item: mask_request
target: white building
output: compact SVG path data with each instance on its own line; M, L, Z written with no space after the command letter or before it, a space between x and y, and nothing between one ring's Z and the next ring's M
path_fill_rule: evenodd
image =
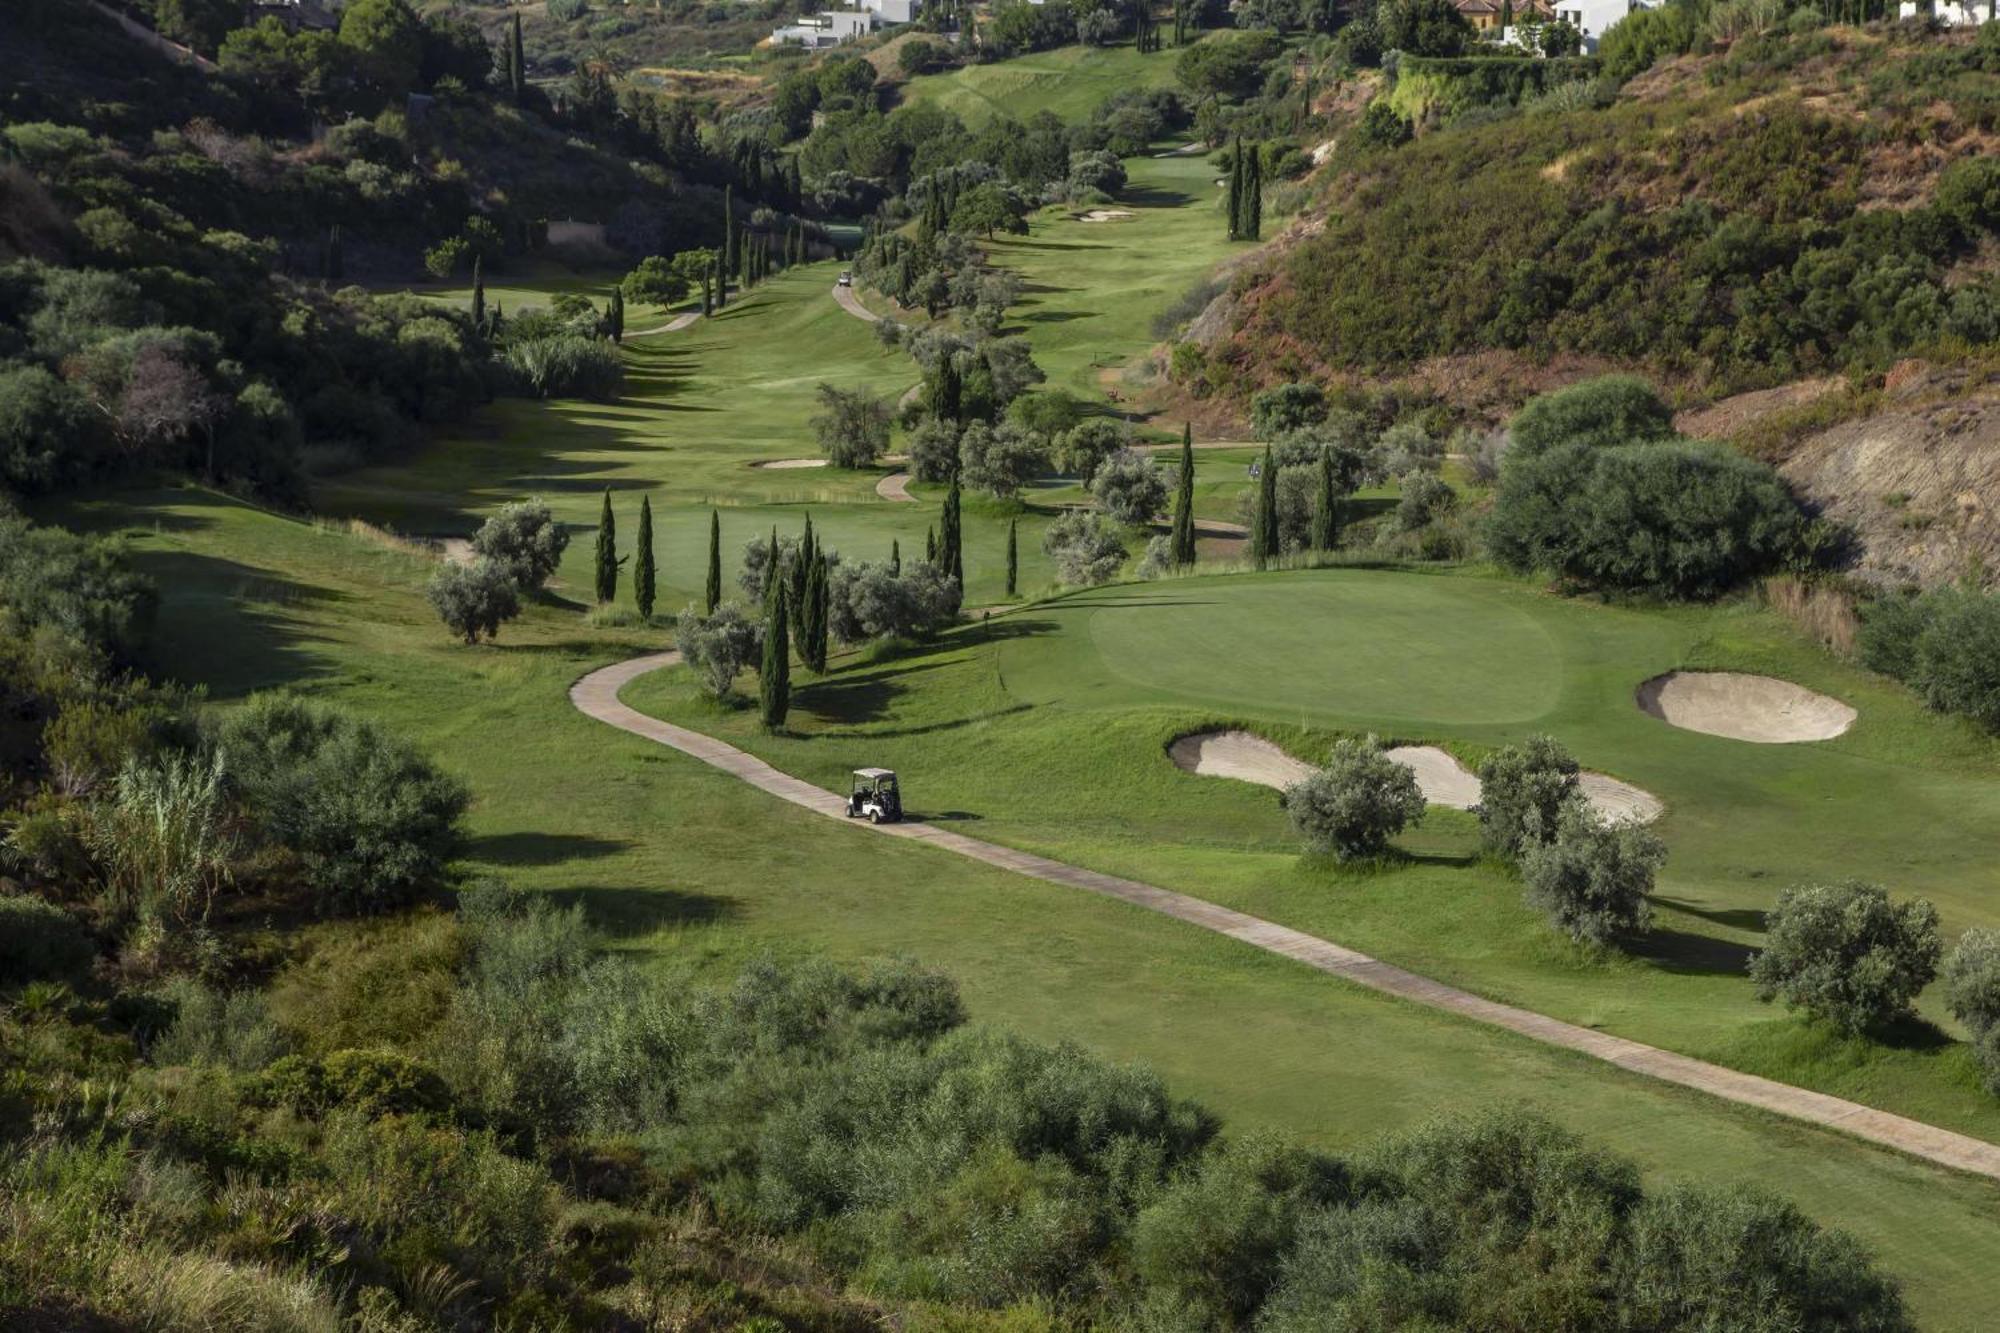
M1584 52L1594 54L1605 31L1631 13L1656 7L1662 0L1551 0L1544 13L1552 14L1550 21L1565 22L1582 34ZM1500 29L1500 41L1504 44L1531 45L1534 31L1525 24ZM1525 4L1516 4L1516 11L1526 14L1531 7Z
M828 11L804 17L798 23L774 29L772 40L774 45L794 44L813 49L838 45L870 33L879 28L910 22L914 17L917 5L916 0L862 0L859 8Z
M1995 18L1995 7L1991 0L1975 0L1971 3L1959 3L1955 0L1938 0L1930 8L1929 16L1943 27L1976 27ZM1908 19L1926 16L1924 7L1909 0L1904 0L1899 6L1899 18Z

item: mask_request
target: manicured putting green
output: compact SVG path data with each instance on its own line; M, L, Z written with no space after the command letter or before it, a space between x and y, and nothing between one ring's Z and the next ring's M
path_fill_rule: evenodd
M1063 603L1052 612L1066 634L1087 636L1098 669L1159 697L1280 713L1362 715L1436 724L1522 722L1543 715L1557 702L1563 659L1555 643L1523 606L1476 584L1359 570L1317 580L1243 581L1227 589L1197 581L1095 592ZM1044 656L1023 644L1016 657L1024 661ZM1035 672L1027 671L1024 690L1033 698ZM1043 679L1043 688L1063 689L1062 683Z

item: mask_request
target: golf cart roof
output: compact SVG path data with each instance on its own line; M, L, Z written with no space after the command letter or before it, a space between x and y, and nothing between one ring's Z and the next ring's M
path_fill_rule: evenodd
M895 774L892 769L872 768L861 768L854 770L854 776L872 780L883 778L894 778Z

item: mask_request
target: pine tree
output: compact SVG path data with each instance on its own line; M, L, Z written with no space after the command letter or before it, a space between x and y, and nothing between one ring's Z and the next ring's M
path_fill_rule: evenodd
M1006 555L1006 569L1005 592L1008 597L1014 597L1017 592L1018 548L1017 519L1010 519Z
M1256 568L1261 570L1281 552L1276 496L1276 466L1271 448L1267 443L1261 464L1258 507L1251 537L1253 560Z
M1187 567L1196 563L1196 545L1193 509L1194 497L1194 461L1192 447L1191 423L1186 423L1180 465L1171 539L1172 557L1176 566Z
M1318 460L1317 493L1312 529L1312 546L1319 551L1332 551L1337 547L1339 539L1339 498L1337 490L1332 446L1322 446Z
M636 607L643 619L650 620L655 606L657 587L657 573L653 542L653 520L649 496L643 497L635 546L634 594Z
M508 44L507 66L511 99L517 106L523 101L526 85L525 61L520 12L516 10L513 14Z
M720 604L722 587L719 512L712 510L707 574L705 588L705 613L712 615Z
M789 708L790 682L789 678L790 650L787 608L788 595L782 577L772 577L769 582L767 597L767 622L759 685L761 721L768 730L777 731L783 728Z
M595 593L598 604L608 604L616 599L619 562L616 552L615 520L612 507L611 493L608 487L604 492L595 550Z
M472 269L473 292L472 296L471 317L474 328L483 332L485 328L486 314L485 288L483 280L481 255L475 254Z
M890 560L890 571L893 576L900 576L901 569L900 548L899 539L892 539L892 548Z

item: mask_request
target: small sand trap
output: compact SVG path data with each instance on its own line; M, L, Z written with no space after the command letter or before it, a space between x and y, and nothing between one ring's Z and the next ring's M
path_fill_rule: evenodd
M1176 739L1168 748L1169 757L1181 770L1199 775L1232 778L1282 790L1316 772L1315 767L1294 757L1266 739L1245 731L1197 733ZM1384 752L1412 770L1428 803L1463 810L1475 808L1480 798L1479 778L1444 750L1433 746L1402 746ZM1610 823L1650 823L1664 813L1664 805L1648 792L1600 773L1582 773L1580 786L1598 814Z
M1181 770L1205 776L1226 777L1281 789L1309 777L1315 769L1264 738L1242 731L1196 733L1178 738L1169 746L1168 755Z
M1130 210L1100 209L1094 209L1081 215L1077 220L1088 223L1101 223L1134 216Z
M1827 740L1845 733L1857 718L1857 712L1845 703L1782 679L1734 672L1675 672L1660 675L1641 683L1636 692L1636 704L1644 712L1675 727L1748 742L1772 744Z
M469 539L461 538L445 538L438 541L439 550L447 561L456 564L469 566L475 562L476 556Z
M793 459L762 461L752 464L753 468L764 470L783 470L828 467L828 460L817 458L810 459Z

